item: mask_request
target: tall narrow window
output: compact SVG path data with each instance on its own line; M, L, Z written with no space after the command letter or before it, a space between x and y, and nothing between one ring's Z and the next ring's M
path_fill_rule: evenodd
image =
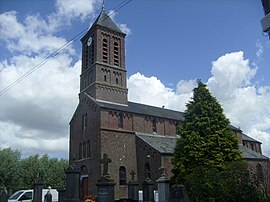
M119 46L117 42L115 42L114 45L114 65L119 66Z
M89 64L89 48L87 44L86 43L85 50L85 69L87 69Z
M80 143L79 146L79 159L82 159L82 143Z
M107 78L105 74L104 77L104 81L107 82Z
M152 126L153 132L157 133L157 122L155 118L152 120Z
M83 115L82 118L82 128L84 131L87 127L87 120L88 122L87 117L87 113Z
M88 140L87 143L87 157L90 157L90 140Z
M118 86L119 82L118 78L116 78L116 79L116 83Z
M108 63L108 43L107 39L103 39L103 44L102 42L103 48L103 62Z
M94 41L92 41L91 46L91 64L95 63L94 62Z
M121 112L118 116L118 128L123 128L123 115Z
M126 185L126 168L123 166L122 165L119 169L119 185Z
M83 145L83 154L82 155L84 159L86 156L86 142L84 142Z

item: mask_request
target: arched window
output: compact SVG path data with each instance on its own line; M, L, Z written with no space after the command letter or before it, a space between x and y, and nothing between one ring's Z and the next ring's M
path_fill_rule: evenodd
M154 132L157 133L157 122L155 118L152 120L152 126L153 134Z
M82 159L82 143L80 143L79 146L79 159Z
M122 165L119 169L119 185L126 185L126 168L123 166Z
M145 175L145 179L151 179L151 174L150 165L147 161L145 164L144 171Z
M123 128L123 115L121 112L118 116L118 128Z
M103 44L102 42L103 50L103 61L104 63L108 63L108 43L107 39L103 39Z
M257 178L259 183L263 183L264 181L264 177L262 165L259 163L258 163L256 167L257 167L256 170L257 168L257 172L256 175L257 173Z
M91 58L90 56L91 60L91 64L95 63L94 62L94 41L92 41L91 46Z
M87 143L87 157L90 157L90 140L88 140Z
M85 46L85 69L87 69L89 64L89 48L87 44Z
M83 115L82 118L82 128L84 131L87 127L87 120L88 122L87 117L87 113Z
M83 155L82 155L84 159L86 156L86 142L84 142L83 145Z
M114 65L119 66L119 46L117 42L115 42L114 45Z

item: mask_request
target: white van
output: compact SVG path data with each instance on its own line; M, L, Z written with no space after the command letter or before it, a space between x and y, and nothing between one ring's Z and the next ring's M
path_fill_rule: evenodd
M8 202L32 202L33 198L33 190L19 190L9 197ZM58 202L58 191L55 189L43 189L42 192L42 201L44 202L44 198L48 191L50 190L50 192L52 195L52 202Z

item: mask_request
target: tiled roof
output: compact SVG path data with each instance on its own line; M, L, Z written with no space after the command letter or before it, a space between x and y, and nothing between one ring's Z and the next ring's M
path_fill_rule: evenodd
M124 33L121 30L110 17L106 14L105 10L102 10L100 14L97 18L95 22L93 23L92 27L96 25L98 25L109 29L112 30L116 31L120 33Z
M258 159L269 160L269 158L263 155L248 148L244 146L240 146L240 150L242 151L242 156L246 159Z
M136 136L142 140L155 149L162 154L167 154L172 155L174 151L174 149L176 145L177 137L169 136L163 136L151 134L139 133L135 132ZM269 160L269 158L244 146L239 146L240 150L241 152L242 150L242 155L245 159L262 160Z
M246 141L250 141L260 143L262 143L250 137L245 134L242 133L242 140Z
M117 104L113 103L100 101L96 101L96 102L100 107L104 108L117 110L127 112L144 115L154 116L157 117L171 119L176 120L180 120L178 121L184 120L184 117L182 112L180 112L172 110L156 107L143 104L136 103L132 102L128 102L128 105Z
M151 134L137 133L136 131L136 136L143 140L145 142L152 147L162 154L171 154L175 151L174 150L176 143L177 139L176 137L168 136L163 136Z

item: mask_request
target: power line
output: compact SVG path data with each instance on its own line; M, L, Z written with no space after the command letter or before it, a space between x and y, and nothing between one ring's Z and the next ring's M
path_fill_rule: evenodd
M23 80L30 75L36 70L44 65L49 59L54 57L58 55L59 53L72 44L80 38L89 28L86 28L62 46L45 58L43 60L33 67L28 71L13 82L9 85L0 91L0 96L1 96L12 88ZM124 0L114 8L113 7L113 12L112 12L105 18L100 20L103 21L125 6L133 0Z

